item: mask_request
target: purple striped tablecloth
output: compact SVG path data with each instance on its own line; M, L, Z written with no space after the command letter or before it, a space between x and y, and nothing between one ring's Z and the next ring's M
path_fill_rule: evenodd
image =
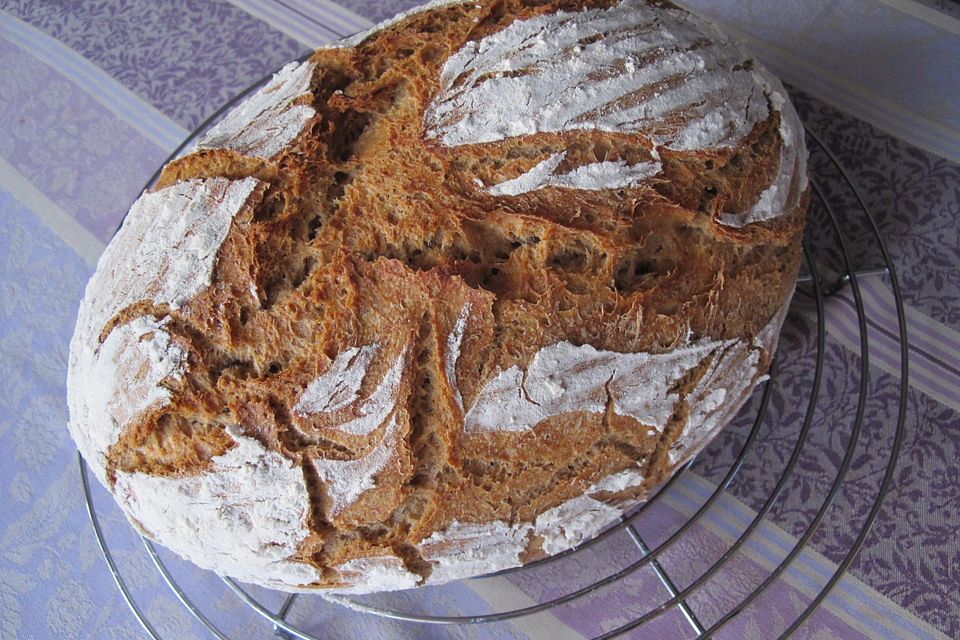
M74 449L67 434L64 381L68 344L79 299L99 254L146 179L199 122L252 81L316 45L350 34L417 3L413 0L215 0L76 0L72 2L0 0L0 509L0 638L138 638L146 636L122 599L98 550L85 510ZM795 635L809 639L957 638L960 632L960 201L960 7L949 0L691 1L686 4L719 20L790 84L803 119L838 155L875 214L901 277L909 326L911 370L905 440L892 488L864 548L827 601ZM870 332L870 379L862 439L834 507L795 562L765 594L717 635L723 638L775 638L806 606L845 555L875 497L893 436L900 366L893 295L886 275L861 281ZM723 569L688 602L703 623L713 623L779 564L805 530L839 468L848 432L834 428L854 415L862 356L852 295L847 289L827 301L824 390L807 444L770 515ZM690 532L660 558L681 588L694 579L740 536L773 488L797 438L816 351L815 310L799 296L786 326L769 424L731 486ZM649 566L606 588L557 609L509 622L451 628L377 619L313 597L301 598L291 612L291 621L325 638L589 638L628 622L669 597ZM512 574L379 597L377 602L435 614L481 613L537 603L609 575L640 556L619 532L567 560ZM93 490L111 548L141 608L166 639L211 637L164 584L140 542L99 486ZM750 419L749 407L639 524L648 545L655 546L702 505L735 457ZM272 632L215 577L160 553L190 596L230 638L266 637ZM629 634L633 638L687 638L695 635L679 611L673 610ZM875 247L853 245L854 260L863 267L877 262ZM814 168L828 187L839 179L827 166ZM252 588L263 601L278 607L281 595Z

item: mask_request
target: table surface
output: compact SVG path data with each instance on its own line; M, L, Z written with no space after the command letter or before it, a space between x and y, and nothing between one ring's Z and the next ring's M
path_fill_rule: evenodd
M88 0L64 3L0 0L0 454L0 638L145 638L110 577L85 511L75 450L67 434L64 377L75 311L97 257L148 177L193 128L252 81L308 50L414 5L410 0L270 0L256 1ZM947 60L960 60L960 8L947 0L880 0L861 21L856 3L785 2L774 21L761 0L746 2L689 2L755 44L759 57L797 87L791 91L803 120L836 152L875 215L900 276L909 324L911 371L905 437L893 485L863 549L833 594L796 636L806 638L960 638L960 219L960 76ZM796 563L758 605L748 609L718 637L773 638L805 605L843 557L873 501L893 437L900 366L890 277L877 276L862 283L871 328L869 397L865 407L864 438L831 516ZM689 603L708 622L781 559L810 521L839 465L845 443L833 427L853 415L862 353L850 326L854 313L844 292L827 302L825 398L816 415L809 445L770 517L731 565ZM764 435L727 492L694 534L697 542L672 548L660 558L681 585L726 547L761 506L795 442L797 385L809 384L816 331L802 300L788 318L772 409L779 430ZM667 595L648 567L606 591L558 610L508 623L447 629L384 621L311 597L297 602L290 619L328 638L373 637L591 637L636 617L636 603L663 601ZM615 535L556 567L399 594L382 601L443 614L537 603L623 565L625 541ZM172 595L109 497L97 486L94 493L112 550L141 607L165 638L210 637ZM698 507L715 486L742 442L745 413L710 448L642 526L651 545ZM262 637L269 631L216 578L161 553L190 594L231 637ZM876 17L876 7L892 12L890 21L925 56L912 61L897 48L898 36L870 54L893 56L868 79L844 52L864 50L858 28ZM692 637L680 613L675 610L629 635L636 638ZM792 47L824 33L819 21L845 46ZM859 266L872 266L877 253L868 246L852 248ZM277 606L280 595L253 589L265 601Z

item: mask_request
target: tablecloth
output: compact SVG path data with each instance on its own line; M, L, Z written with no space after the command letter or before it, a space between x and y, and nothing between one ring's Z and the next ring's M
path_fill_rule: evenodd
M87 517L75 450L66 432L65 368L76 308L100 252L148 177L199 122L252 81L317 45L356 31L417 3L410 0L267 0L259 1L91 0L60 2L1 0L0 10L0 480L0 638L146 638L113 582ZM798 638L954 638L960 636L960 183L960 8L947 0L851 2L736 3L696 1L687 4L721 21L788 82L803 120L838 156L876 217L900 277L908 322L911 371L903 445L891 489L863 548L830 596L798 632ZM875 497L895 434L900 364L892 280L882 273L860 281L871 337L863 432L835 504L805 549L768 591L715 637L771 638L787 627L843 560ZM770 573L803 534L840 468L856 403L863 357L850 287L827 300L822 394L803 453L773 509L738 553L687 602L701 622L709 626ZM762 507L795 445L817 352L815 308L799 294L787 322L767 422L733 482L691 532L659 557L680 589L725 552ZM589 638L629 622L669 596L650 564L607 587L561 607L512 621L449 627L380 619L311 596L297 600L289 620L325 638ZM622 531L563 561L519 573L380 597L369 601L434 614L479 613L533 605L609 575L642 555ZM164 638L212 637L168 589L142 544L99 486L92 488L109 547L143 614ZM738 454L760 396L637 525L649 546L657 546L704 503ZM218 579L159 551L175 577L208 618L231 637L268 637L272 631ZM674 608L627 637L682 638L696 636L680 611ZM852 260L867 270L882 259L861 220L849 219ZM824 162L813 167L841 211L856 208L835 170ZM248 589L276 610L280 594Z

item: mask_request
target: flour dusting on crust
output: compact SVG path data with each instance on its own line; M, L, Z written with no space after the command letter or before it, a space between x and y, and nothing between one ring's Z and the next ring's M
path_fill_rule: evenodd
M565 413L580 411L599 414L605 412L608 391L612 397L614 413L631 417L662 432L673 411L679 396L670 389L688 370L696 366L706 357L728 343L704 340L663 354L625 353L598 350L590 345L575 346L565 341L543 348L535 354L525 371L516 365L502 372L484 386L466 415L465 431L518 431L530 429L544 420Z
M380 349L379 342L361 347L353 347L338 354L328 370L310 383L292 410L303 417L317 413L334 412L351 404L359 398L358 392L373 358Z
M330 516L336 517L355 502L365 492L375 487L375 475L384 469L396 452L398 423L395 413L387 424L382 438L370 452L355 460L340 460L321 458L313 458L313 463L321 479L325 481L331 501Z
M344 581L350 583L350 586L332 588L329 592L341 594L363 594L382 591L390 591L411 588L417 586L421 579L419 575L408 570L399 557L383 555L349 560L334 567L341 575Z
M612 190L662 185L695 158L707 178L758 195L739 212L718 214L715 223L739 228L798 210L807 186L802 127L780 83L705 21L680 9L636 0L616 0L556 13L525 3L504 14L492 0L432 15L355 52L320 50L309 64L291 63L217 125L197 145L273 160L298 140L305 144L275 163L237 162L229 171L256 171L265 179L191 178L140 197L88 286L71 349L68 385L72 433L85 457L137 528L202 567L280 590L364 593L402 589L486 574L574 547L612 524L657 481L706 445L761 381L787 307L751 339L741 318L781 297L802 216L793 216L776 230L734 235L688 221L688 207L664 207L657 191L626 194ZM606 232L630 214L663 224L663 238L699 238L689 255L715 250L727 288L698 312L699 339L671 341L678 327L691 324L689 303L665 288L650 297L619 281L621 268L654 283L663 273L642 274L644 255L673 249ZM538 268L563 277L580 268L560 259L573 241L594 234L606 243L597 268L576 273L595 290L566 278L547 279L585 305L578 322L520 289ZM677 291L707 292L716 273L690 258L670 274L692 284ZM168 414L204 428L141 444L137 437ZM637 338L625 338L622 353L589 345L636 311ZM583 440L576 468L522 446L543 436L558 450ZM219 174L225 154L203 153L185 161L183 175ZM231 415L225 454L195 456ZM460 1L439 0L335 45L349 47L414 13ZM744 251L769 241L783 251L760 251L761 268L738 271ZM230 248L238 263L217 271L217 254L242 211ZM528 361L490 372L491 363L545 343ZM749 155L745 173L720 171L736 152ZM509 521L484 521L506 504L518 506ZM454 505L456 488L470 480L470 504ZM639 344L669 344L666 353L631 353ZM225 298L204 295L218 272ZM531 306L505 312L490 299ZM577 223L554 219L566 207ZM287 199L280 215L273 206L278 193ZM388 346L407 341L398 357ZM550 430L528 433L552 418ZM327 259L341 249L346 261Z
M312 382L294 407L294 413L304 417L319 413L332 413L355 403L353 416L337 425L338 430L354 435L365 436L371 433L384 422L394 409L406 360L405 353L397 358L382 380L366 399L356 404L359 389L372 359L380 348L379 342L358 349L354 348L339 355L329 371Z
M453 330L447 337L445 358L444 359L444 371L451 389L452 389L458 406L463 411L463 400L456 379L456 364L459 358L461 347L472 306L468 301L463 307Z
M145 534L202 567L267 587L306 585L321 578L316 568L292 559L300 543L308 536L307 523L309 500L302 470L290 460L232 428L227 430L236 444L223 455L213 458L211 469L188 477L161 477L140 473L118 472L113 491L133 523Z
M680 436L669 451L670 464L676 464L694 455L709 442L715 433L733 418L749 397L754 388L768 377L757 375L762 354L771 354L775 351L777 338L789 308L789 299L761 330L750 344L740 342L729 345L714 356L711 364L686 399L690 409L688 419Z
M67 393L71 415L70 429L89 461L105 461L106 449L116 441L124 426L141 411L169 395L157 386L164 378L183 372L187 354L173 344L157 319L148 316L113 329L100 345L100 335L109 322L128 306L145 300L177 309L210 285L218 251L228 233L234 216L241 210L260 181L253 178L237 181L215 178L206 180L187 180L154 192L144 193L133 205L120 231L101 256L96 272L88 283L70 348ZM104 464L91 464L96 476L106 484Z
M121 229L100 258L96 272L88 284L78 319L78 336L84 349L96 349L100 333L110 320L126 307L144 300L179 308L210 285L218 251L230 230L232 219L242 208L260 181L252 177L236 181L222 178L186 180L156 191L144 193L133 205Z
M552 555L570 548L594 536L607 526L619 518L622 510L583 494L544 512L538 516L534 524L534 532L543 537L543 550L548 554Z
M560 152L552 155L516 178L499 183L488 190L493 195L517 195L546 187L555 187L590 190L621 188L635 185L660 172L661 168L660 162L643 162L631 165L623 161L604 161L582 165L566 173L558 174L554 172L566 156L566 152Z
M418 548L422 557L433 564L433 570L428 583L437 584L521 565L520 556L526 548L526 539L531 525L511 526L501 521L479 524L454 521L446 530L437 532L420 542Z
M77 367L85 373L84 377L71 376L68 387L71 416L69 424L71 433L98 478L106 485L106 455L110 447L115 444L128 425L147 409L161 407L170 400L170 392L162 386L165 381L181 377L186 367L187 353L164 329L169 320L159 321L152 316L142 316L113 329L96 352L88 349L79 351Z
M782 147L778 174L747 212L720 216L721 224L736 227L772 219L796 207L806 187L806 154L802 126L780 83L707 20L680 9L654 9L641 0L625 0L610 8L548 14L514 22L502 30L466 44L445 62L440 78L441 88L424 115L425 135L449 146L487 143L539 133L590 130L642 133L653 143L654 161L631 165L623 161L589 163L562 174L554 173L567 152L554 153L523 174L488 188L493 196L515 196L548 186L578 189L631 188L660 173L659 146L684 152L737 146L774 109L780 112Z
M741 214L723 214L720 218L721 223L734 227L742 227L748 224L772 219L799 206L801 196L807 189L808 180L806 170L808 158L808 151L805 143L803 126L781 82L765 69L760 66L754 73L760 82L764 83L772 105L781 115L779 130L782 141L778 164L778 172L772 183L761 193L757 202L747 211Z
M214 148L231 149L245 155L269 159L281 152L303 129L316 112L313 107L305 104L293 104L297 99L309 95L310 82L315 65L311 63L300 64L295 62L284 66L268 84L235 108L221 121L207 132L197 144L197 149Z
M605 492L616 493L634 487L640 486L645 482L645 477L640 469L641 469L643 461L637 463L637 468L629 468L615 474L613 474L599 481L590 487L586 493L589 495Z
M572 547L594 536L619 518L623 510L589 496L604 492L616 492L641 485L644 479L638 467L626 469L602 479L590 487L583 495L566 501L544 512L532 523L519 523L512 525L501 520L484 523L464 523L455 521L442 531L436 532L419 543L418 549L422 557L434 566L427 584L439 584L467 577L492 573L521 565L520 558L527 548L533 535L542 536L543 550L551 555Z
M483 143L542 132L581 130L632 131L647 133L656 142L681 151L735 145L768 115L766 98L749 70L737 68L749 58L709 23L683 10L655 9L638 0L625 0L611 8L547 14L511 23L508 27L464 46L446 61L440 78L441 89L424 116L427 134L448 146Z

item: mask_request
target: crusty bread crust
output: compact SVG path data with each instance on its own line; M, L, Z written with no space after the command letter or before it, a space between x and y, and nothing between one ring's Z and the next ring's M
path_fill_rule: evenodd
M496 571L568 548L600 531L709 442L765 378L796 279L807 193L803 131L781 85L711 25L668 3L636 0L482 0L436 4L290 65L203 138L195 152L166 166L156 188L138 199L87 288L71 350L68 390L71 432L87 461L141 531L202 566L275 589L362 592L404 588Z

